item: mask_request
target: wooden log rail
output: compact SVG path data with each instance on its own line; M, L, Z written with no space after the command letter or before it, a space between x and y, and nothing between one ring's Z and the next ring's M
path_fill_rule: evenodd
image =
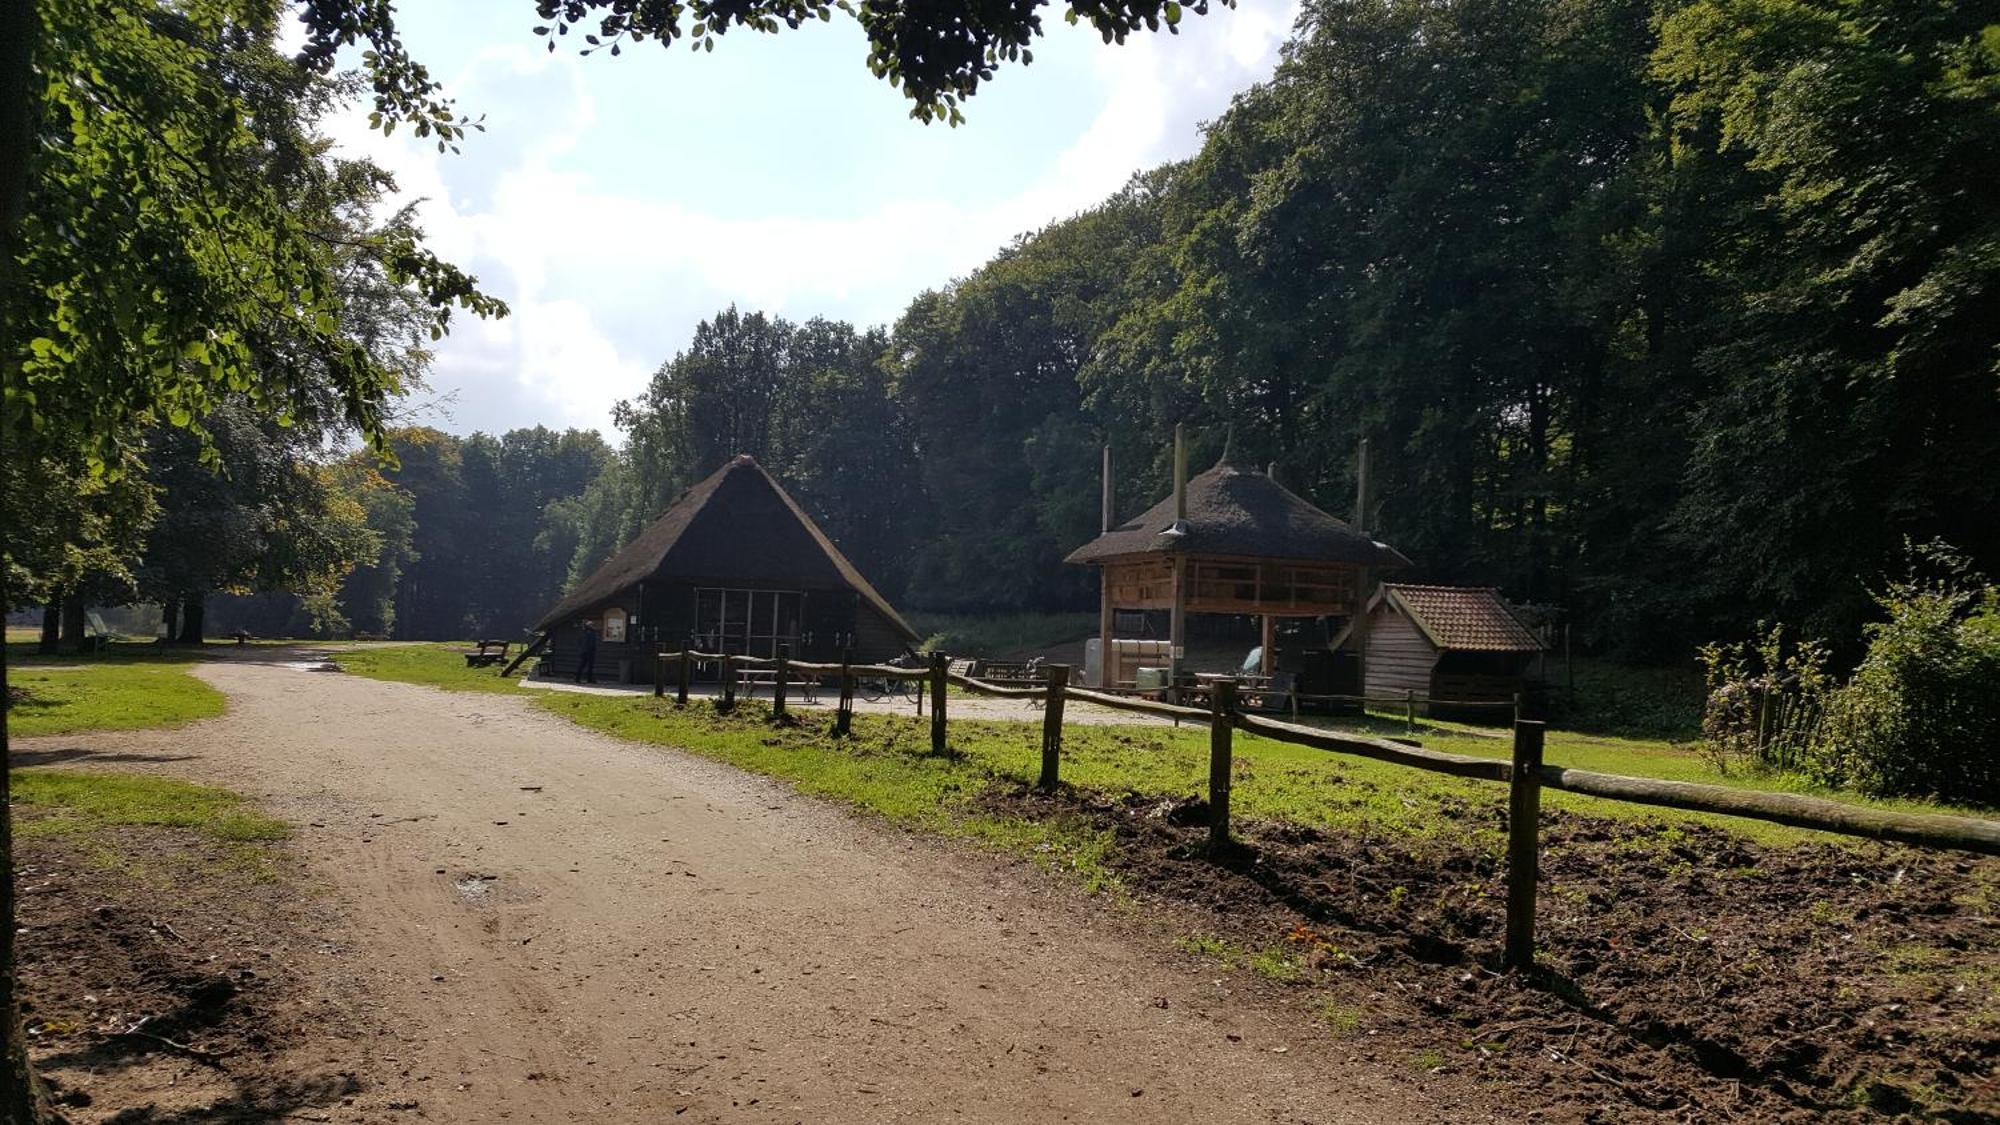
M1503 782L1511 777L1509 762L1491 758L1454 754L1414 747L1382 739L1336 733L1249 714L1236 716L1235 725L1241 730L1275 740L1473 779Z
M1068 692L1068 697L1115 709L1184 721L1207 722L1210 717L1209 709L1181 706L1147 699L1105 693L1094 689L1071 688Z
M1903 813L1795 794L1618 775L1543 765L1537 769L1541 786L1612 800L1754 819L1796 827L1919 846L2000 856L2000 821L1951 815Z

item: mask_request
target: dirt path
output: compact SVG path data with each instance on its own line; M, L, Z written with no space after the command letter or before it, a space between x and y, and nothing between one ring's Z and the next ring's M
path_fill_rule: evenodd
M115 755L117 769L155 769L227 784L301 826L297 843L324 883L347 932L326 937L312 987L354 992L366 1028L306 1028L297 1057L355 1072L362 1090L348 1106L321 1107L311 1119L343 1121L1008 1121L1393 1122L1485 1119L1468 1084L1358 1064L1309 1017L1236 996L1234 981L1171 949L1162 930L1016 866L909 838L722 765L586 733L513 697L460 694L287 667L268 655L201 668L231 699L226 717L179 731L32 740L19 750L88 768L95 754Z

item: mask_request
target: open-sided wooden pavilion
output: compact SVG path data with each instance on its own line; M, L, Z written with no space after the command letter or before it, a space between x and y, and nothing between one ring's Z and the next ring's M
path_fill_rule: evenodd
M1176 492L1137 517L1113 526L1107 453L1104 531L1066 557L1068 563L1098 566L1101 574L1100 636L1102 668L1112 669L1113 624L1117 610L1167 610L1170 614L1170 684L1179 689L1185 650L1185 617L1192 613L1252 615L1262 619L1264 674L1273 671L1275 621L1288 617L1356 618L1381 572L1411 565L1403 555L1284 488L1269 473L1231 463L1228 452L1212 469L1187 480L1184 445L1176 435Z

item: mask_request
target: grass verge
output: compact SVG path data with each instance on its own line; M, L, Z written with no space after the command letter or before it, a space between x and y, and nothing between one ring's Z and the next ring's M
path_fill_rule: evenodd
M333 659L348 672L379 679L421 684L457 691L474 691L504 693L520 691L516 679L499 676L499 667L473 668L466 666L459 650L472 647L472 643L392 645L334 652Z
M113 652L100 658L24 662L10 661L9 686L14 695L8 714L9 734L16 737L68 734L94 730L121 730L174 726L220 715L226 706L223 694L188 672L198 656L144 646L145 652Z
M54 835L88 835L130 825L189 829L217 841L235 843L284 839L290 834L287 824L253 810L240 795L224 790L169 778L138 774L30 768L12 771L12 788L15 804L33 812L16 823L16 833L25 838Z

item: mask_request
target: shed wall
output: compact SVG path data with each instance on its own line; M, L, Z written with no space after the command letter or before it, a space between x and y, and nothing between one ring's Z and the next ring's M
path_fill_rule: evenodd
M1365 694L1371 696L1401 696L1413 690L1421 699L1431 695L1431 674L1437 662L1437 652L1409 618L1385 602L1377 606L1370 621L1365 658Z

